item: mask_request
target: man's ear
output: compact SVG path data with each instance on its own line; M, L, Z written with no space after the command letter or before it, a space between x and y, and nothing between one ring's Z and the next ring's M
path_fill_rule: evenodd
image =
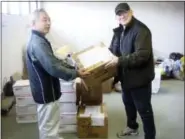
M130 15L133 15L133 11L134 10L130 9Z

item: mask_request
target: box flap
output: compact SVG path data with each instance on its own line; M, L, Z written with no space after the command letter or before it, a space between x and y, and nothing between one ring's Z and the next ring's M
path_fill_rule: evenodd
M76 62L79 67L87 70L90 71L102 65L103 65L111 59L113 55L112 54L107 47L104 46L106 45L101 44L100 45L92 46L80 52L75 54L72 56L73 58Z

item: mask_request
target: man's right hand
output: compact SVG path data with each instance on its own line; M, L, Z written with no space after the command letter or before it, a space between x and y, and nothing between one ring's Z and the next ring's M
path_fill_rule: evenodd
M88 72L83 69L79 69L77 72L79 77L83 77L82 78L86 77L90 75L90 72Z

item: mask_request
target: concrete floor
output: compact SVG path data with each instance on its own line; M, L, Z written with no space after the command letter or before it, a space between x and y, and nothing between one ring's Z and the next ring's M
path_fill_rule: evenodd
M180 81L169 80L162 82L161 87L159 94L155 94L152 99L153 107L155 115L155 119L157 131L157 135L156 139L184 139L184 82ZM1 131L2 135L2 139L38 139L38 132L36 124L17 124L15 118L15 110L13 109L7 117L2 117L2 129ZM116 139L116 132L119 131L125 127L126 120L124 108L121 98L121 94L117 93L108 94L104 95L104 100L107 105L109 120L109 139ZM139 136L135 137L126 137L123 139L144 139L142 126L140 118L138 116L138 120L140 124L140 132ZM63 135L64 139L77 139L76 134L67 134Z

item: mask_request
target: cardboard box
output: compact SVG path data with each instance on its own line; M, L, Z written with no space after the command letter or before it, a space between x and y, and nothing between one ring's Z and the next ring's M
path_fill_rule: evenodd
M31 96L32 95L30 86L29 81L30 80L18 80L18 82L17 80L13 86L14 95L17 96Z
M103 95L105 93L111 93L112 92L112 88L113 78L112 78L110 79L109 79L103 82L102 82L101 86L102 84L102 91Z
M85 88L83 83L79 80L80 81L76 82L76 88L77 102L78 106L80 104L84 105L82 104L87 105L100 105L102 103L103 99L101 84L100 84L96 86L95 85L93 86L88 87L88 92Z
M16 105L19 106L24 106L36 104L32 96L25 97L17 96L16 96Z
M17 115L16 118L17 123L35 123L39 120L37 120L37 115L35 114L33 115Z
M85 69L85 70L90 72L91 74L91 75L85 78L83 78L84 82L88 85L86 86L92 86L97 85L101 83L106 80L110 79L111 77L115 76L116 72L116 67L114 67L106 69L104 68L107 62L110 61L113 55L112 54L108 49L102 42L101 44L100 44L96 46L92 46L80 52L73 54L72 56L74 60L77 64L79 68Z
M61 103L60 101L60 114L77 114L77 108L76 103Z
M67 92L63 93L62 92L61 98L60 96L59 102L71 102L76 103L76 91L72 91L74 92L69 92L65 93Z
M77 133L77 125L60 125L59 129L59 133Z
M76 125L77 123L77 114L62 114L61 116L60 114L60 119L61 125Z
M79 109L79 110L77 118L77 133L79 138L107 138L108 136L108 117L107 113L106 106L107 105L103 104L99 106L91 106L93 107L88 106L84 107L82 105Z
M21 106L17 106L16 104L16 114L18 115L22 115L35 114L37 113L37 106L35 105Z

